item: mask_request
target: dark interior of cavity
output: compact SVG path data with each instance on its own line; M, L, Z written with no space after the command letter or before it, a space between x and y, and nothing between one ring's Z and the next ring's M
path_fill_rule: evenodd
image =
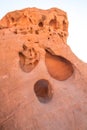
M72 75L74 71L73 66L71 62L65 58L61 56L54 55L50 53L51 51L50 52L47 50L46 49L45 61L47 68L48 71L51 76L56 79L59 80L63 81L64 80L68 79L68 78L72 76L70 75Z
M43 27L43 22L39 22L38 25L39 27Z
M45 103L49 101L50 101L50 100L52 97L52 89L50 84L48 80L42 79L41 79L37 81L34 86L34 91L37 97L40 102Z

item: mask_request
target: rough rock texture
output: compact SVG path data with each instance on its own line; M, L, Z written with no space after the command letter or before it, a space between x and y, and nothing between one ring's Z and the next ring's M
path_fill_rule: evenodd
M70 48L67 44L68 28L68 24L67 15L64 11L54 8L47 10L43 10L35 8L28 8L23 10L11 12L4 17L0 21L0 130L87 130L87 64L83 62L75 56Z

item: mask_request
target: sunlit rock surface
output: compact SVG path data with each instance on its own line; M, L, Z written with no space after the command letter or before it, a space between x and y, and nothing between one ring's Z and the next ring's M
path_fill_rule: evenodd
M68 23L67 16L66 12L56 8L49 9L47 10L43 10L35 8L29 8L21 10L12 12L9 13L0 20L0 130L87 130L87 64L83 62L75 56L70 48L67 44L68 28Z

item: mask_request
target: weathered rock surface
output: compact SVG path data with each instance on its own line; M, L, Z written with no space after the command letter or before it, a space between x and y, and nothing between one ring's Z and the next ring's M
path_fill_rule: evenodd
M87 130L87 64L83 62L75 56L70 48L67 44L68 28L68 24L67 15L64 11L54 8L47 10L43 10L35 8L28 8L23 10L11 12L4 17L0 20L0 130Z

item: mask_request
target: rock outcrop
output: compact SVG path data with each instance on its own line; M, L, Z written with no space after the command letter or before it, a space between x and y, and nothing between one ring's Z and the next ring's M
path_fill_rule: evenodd
M68 21L66 12L56 8L52 8L47 10L43 10L35 8L29 8L15 11L9 13L0 20L0 130L87 130L87 64L78 59L67 44L68 28Z

